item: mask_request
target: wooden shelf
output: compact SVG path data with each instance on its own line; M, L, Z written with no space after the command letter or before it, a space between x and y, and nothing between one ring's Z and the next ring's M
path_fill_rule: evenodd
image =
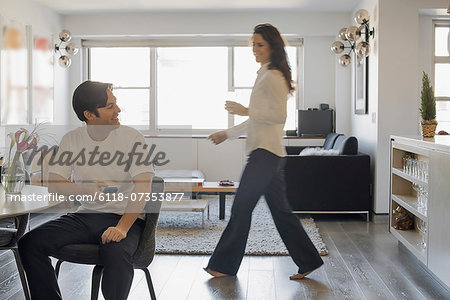
M420 260L427 266L427 261L426 250L419 245L422 241L422 236L419 232L412 230L407 230L403 231L390 227L390 230L393 235L407 248Z
M392 173L409 181L413 183L417 184L426 188L428 188L428 183L410 175L409 175L401 170L401 169L396 168L392 168Z
M427 211L418 208L418 201L416 197L408 195L404 195L392 194L392 200L413 214L417 217L427 222L428 220Z
M410 145L403 144L393 141L392 143L392 147L396 149L421 155L428 157L430 156L430 153L428 149L421 148Z

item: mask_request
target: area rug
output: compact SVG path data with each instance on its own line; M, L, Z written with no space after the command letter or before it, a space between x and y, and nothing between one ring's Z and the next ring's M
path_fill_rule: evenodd
M213 198L208 198L210 201L210 218L208 221L205 210L205 228L202 228L202 217L201 212L181 212L165 211L161 212L156 234L156 253L165 254L186 254L207 255L212 253L220 237L228 222L232 203L232 199L226 199L226 216L225 220L219 220L218 215L218 204L217 195ZM265 201L262 198L258 203L253 213L251 227L245 253L247 255L289 255L277 231L268 207ZM305 218L301 218L301 222L308 235L321 255L328 255L328 250L320 235L317 227L312 218L309 217Z

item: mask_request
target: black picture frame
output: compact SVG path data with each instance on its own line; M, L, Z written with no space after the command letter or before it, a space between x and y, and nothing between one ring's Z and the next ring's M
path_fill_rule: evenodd
M369 59L368 57L360 59L357 58L355 53L354 58L354 102L355 100L354 106L355 114L368 114L368 91Z

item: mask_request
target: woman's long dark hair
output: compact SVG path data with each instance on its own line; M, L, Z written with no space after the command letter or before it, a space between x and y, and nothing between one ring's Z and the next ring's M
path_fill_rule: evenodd
M280 33L277 28L270 24L266 23L267 24L259 24L254 27L254 34L260 34L265 41L269 44L271 51L270 59L271 61L267 69L276 69L280 71L283 75L287 83L290 92L292 92L294 89L292 82L291 68L289 64L285 49L285 45Z

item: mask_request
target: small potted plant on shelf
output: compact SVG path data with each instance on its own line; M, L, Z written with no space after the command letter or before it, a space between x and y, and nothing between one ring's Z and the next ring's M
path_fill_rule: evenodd
M422 85L421 98L421 105L420 110L422 121L421 120L422 133L423 137L434 137L436 129L437 124L436 117L436 106L433 88L431 87L430 83L430 79L428 75L423 71Z

